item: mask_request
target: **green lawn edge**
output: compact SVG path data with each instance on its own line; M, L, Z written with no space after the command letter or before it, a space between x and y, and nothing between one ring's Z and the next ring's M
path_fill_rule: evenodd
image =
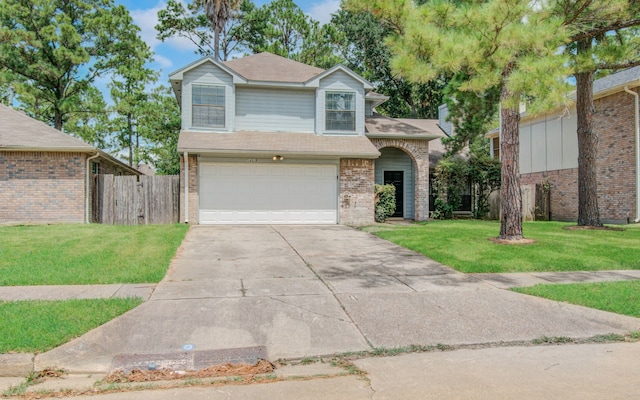
M548 272L640 269L640 229L635 225L626 225L623 230L573 230L563 229L576 224L557 222L523 222L524 237L535 240L534 244L518 245L497 244L489 239L498 237L500 226L499 221L457 220L432 221L407 225L393 225L389 224L366 227L364 230L419 253L462 272L471 273Z
M189 227L183 224L124 226L89 224L61 224L57 225L12 226L0 227L0 286L51 285L121 284L128 283L157 283L164 277L171 261L184 238Z
M143 300L139 298L115 298L111 299L82 299L51 301L22 301L0 302L0 353L39 353L47 351L76 338L142 304Z

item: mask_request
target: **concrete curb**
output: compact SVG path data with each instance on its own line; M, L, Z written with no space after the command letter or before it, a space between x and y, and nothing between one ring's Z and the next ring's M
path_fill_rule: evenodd
M35 355L30 353L17 353L15 354L0 354L0 377L25 377L33 371L34 361Z

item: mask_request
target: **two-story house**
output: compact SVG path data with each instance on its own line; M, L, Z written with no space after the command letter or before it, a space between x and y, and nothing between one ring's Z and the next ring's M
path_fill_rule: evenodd
M593 91L595 112L593 116L594 131L598 138L596 169L599 211L602 222L611 223L627 223L640 219L640 125L639 113L640 81L640 67L634 67L605 76L593 82ZM519 160L522 185L546 184L550 189L550 212L553 220L576 221L578 214L578 148L576 106L572 105L543 115L522 114L520 125ZM492 149L495 157L499 157L499 130L494 130L487 135L492 141Z
M398 120L374 114L374 108L389 98L372 91L374 85L341 64L325 70L267 53L259 54L220 63L207 56L170 74L169 78L182 110L182 128L178 144L181 160L181 220L190 223L211 224L230 223L237 224L284 223L364 225L374 221L373 183L393 183L397 188L397 216L418 220L427 220L429 209L429 140L444 136L434 120Z

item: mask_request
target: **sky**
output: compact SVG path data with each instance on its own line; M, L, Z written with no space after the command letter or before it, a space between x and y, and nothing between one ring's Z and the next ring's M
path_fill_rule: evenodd
M155 53L155 61L149 66L153 69L161 72L159 83L168 86L168 74L202 57L194 52L195 47L188 39L178 38L172 39L162 42L156 39L156 32L154 27L157 23L157 14L159 10L164 8L167 0L115 0L115 3L125 5L136 23L141 29L141 35L143 39ZM340 0L293 0L308 15L322 23L328 22L333 12L337 11L340 5ZM256 5L260 6L270 1L268 0L252 0ZM98 82L98 87L105 86L107 82ZM186 3L190 0L181 0Z

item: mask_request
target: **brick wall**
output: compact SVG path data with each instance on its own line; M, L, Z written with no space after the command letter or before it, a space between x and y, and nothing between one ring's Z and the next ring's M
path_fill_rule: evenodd
M569 221L577 221L578 207L578 193L577 182L578 172L577 168L525 174L521 175L521 185L534 185L538 183L548 183L550 186L550 207L552 215L552 220Z
M628 218L634 221L636 213L636 173L635 148L634 97L622 91L595 101L594 128L599 138L597 160L598 203L601 221L606 222L626 223ZM578 169L570 169L524 174L520 177L522 185L548 182L551 187L551 211L553 220L576 221L578 212Z
M33 223L66 222L83 223L85 215L85 154L81 153L47 152L21 152L1 151L0 156L0 223Z
M428 219L429 215L429 141L422 139L383 139L371 138L370 140L378 150L387 147L394 147L402 150L410 156L414 162L415 170L414 194L415 198L414 208L415 212L414 219L417 221L423 221Z
M118 164L106 159L100 157L91 161L91 162L95 162L99 164L99 174L124 175L132 175L132 173L127 169Z
M188 155L189 173L188 171L189 179L189 206L188 204L189 212L189 224L198 224L198 206L199 202L198 195L198 159L196 155ZM184 156L180 155L180 222L185 222L185 199L184 192L185 188L184 181L185 183L184 170Z
M374 160L366 159L340 159L340 183L339 206L339 222L343 225L358 226L372 224L374 221Z

